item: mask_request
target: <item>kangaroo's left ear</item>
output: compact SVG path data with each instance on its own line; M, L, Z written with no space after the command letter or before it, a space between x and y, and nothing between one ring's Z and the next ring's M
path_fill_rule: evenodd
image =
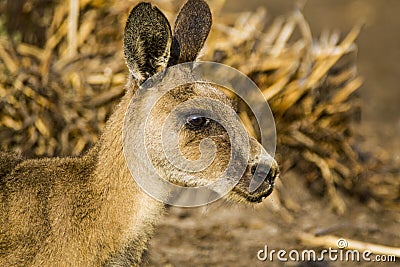
M182 8L178 15L175 23L170 55L168 66L170 66L181 63L194 61L203 46L211 28L212 21L212 17L210 9L207 3L203 0L188 0L186 4Z
M145 80L166 67L169 58L171 42L171 30L169 22L161 11L157 7L153 6L149 3L140 3L133 8L129 16L125 27L124 38L124 51L126 62L130 72L139 84L143 83Z

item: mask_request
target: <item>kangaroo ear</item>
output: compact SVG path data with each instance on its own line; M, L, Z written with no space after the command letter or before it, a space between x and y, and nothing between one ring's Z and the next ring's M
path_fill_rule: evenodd
M210 9L207 3L203 0L188 0L186 4L182 8L177 17L174 28L174 34L171 47L170 58L167 66L169 66L181 63L194 61L202 47L209 33L212 22L212 17Z
M159 71L166 67L169 57L171 42L171 30L169 22L161 11L157 7L153 6L149 3L140 3L132 9L129 16L125 27L124 36L124 53L127 65L134 78L141 84L148 78L152 76Z

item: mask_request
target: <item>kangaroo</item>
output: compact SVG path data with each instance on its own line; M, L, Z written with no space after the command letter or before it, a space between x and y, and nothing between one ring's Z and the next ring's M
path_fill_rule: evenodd
M144 81L171 65L195 61L208 35L212 21L210 9L204 0L188 0L177 16L173 34L166 18L158 8L149 3L140 3L133 8L127 20L124 35L124 53L129 72L125 94L111 115L99 140L87 153L79 157L25 159L12 153L0 152L0 266L138 266L144 264L148 244L156 223L164 213L165 205L142 191L132 177L124 157L122 132L124 116L130 114L128 108L131 99ZM164 170L171 182L185 186L194 186L195 177L203 180L215 173L221 172L229 159L230 144L224 129L213 121L189 113L183 115L187 121L181 132L179 144L182 154L189 159L197 159L200 154L198 147L200 140L209 137L215 141L218 153L223 156L216 158L209 170L190 174L191 180L183 174L176 175ZM234 188L225 197L236 202L259 203L272 192L275 179L280 171L277 164L254 138L249 137L250 155L246 170ZM150 128L159 128L161 118L181 102L200 96L216 99L234 108L232 103L224 93L209 84L190 84L171 90L147 122ZM262 184L252 193L247 189L257 166L265 166L270 171L261 173ZM155 161L162 170L166 159L161 156ZM131 119L143 120L139 117Z

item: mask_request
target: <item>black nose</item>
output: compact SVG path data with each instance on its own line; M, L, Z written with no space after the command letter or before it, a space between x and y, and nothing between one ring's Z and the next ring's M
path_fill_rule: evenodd
M262 180L268 182L269 184L273 184L275 179L276 179L279 174L279 169L277 165L275 164L269 165L262 163L260 164L254 164L251 168L251 173L253 176L256 172L257 170L257 177L253 177L258 180Z

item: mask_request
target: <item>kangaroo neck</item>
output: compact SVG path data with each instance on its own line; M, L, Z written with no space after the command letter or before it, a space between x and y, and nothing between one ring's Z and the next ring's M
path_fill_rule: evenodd
M101 209L99 221L102 223L101 228L111 230L104 233L104 238L113 240L112 244L116 244L117 247L128 246L134 242L146 242L149 240L155 224L163 213L164 209L164 205L142 192L132 177L125 161L123 151L122 130L125 113L134 92L133 86L128 83L127 92L112 114L107 123L104 131L96 148L98 155L97 167L94 176L94 186L101 199ZM140 254L140 250L135 252Z

